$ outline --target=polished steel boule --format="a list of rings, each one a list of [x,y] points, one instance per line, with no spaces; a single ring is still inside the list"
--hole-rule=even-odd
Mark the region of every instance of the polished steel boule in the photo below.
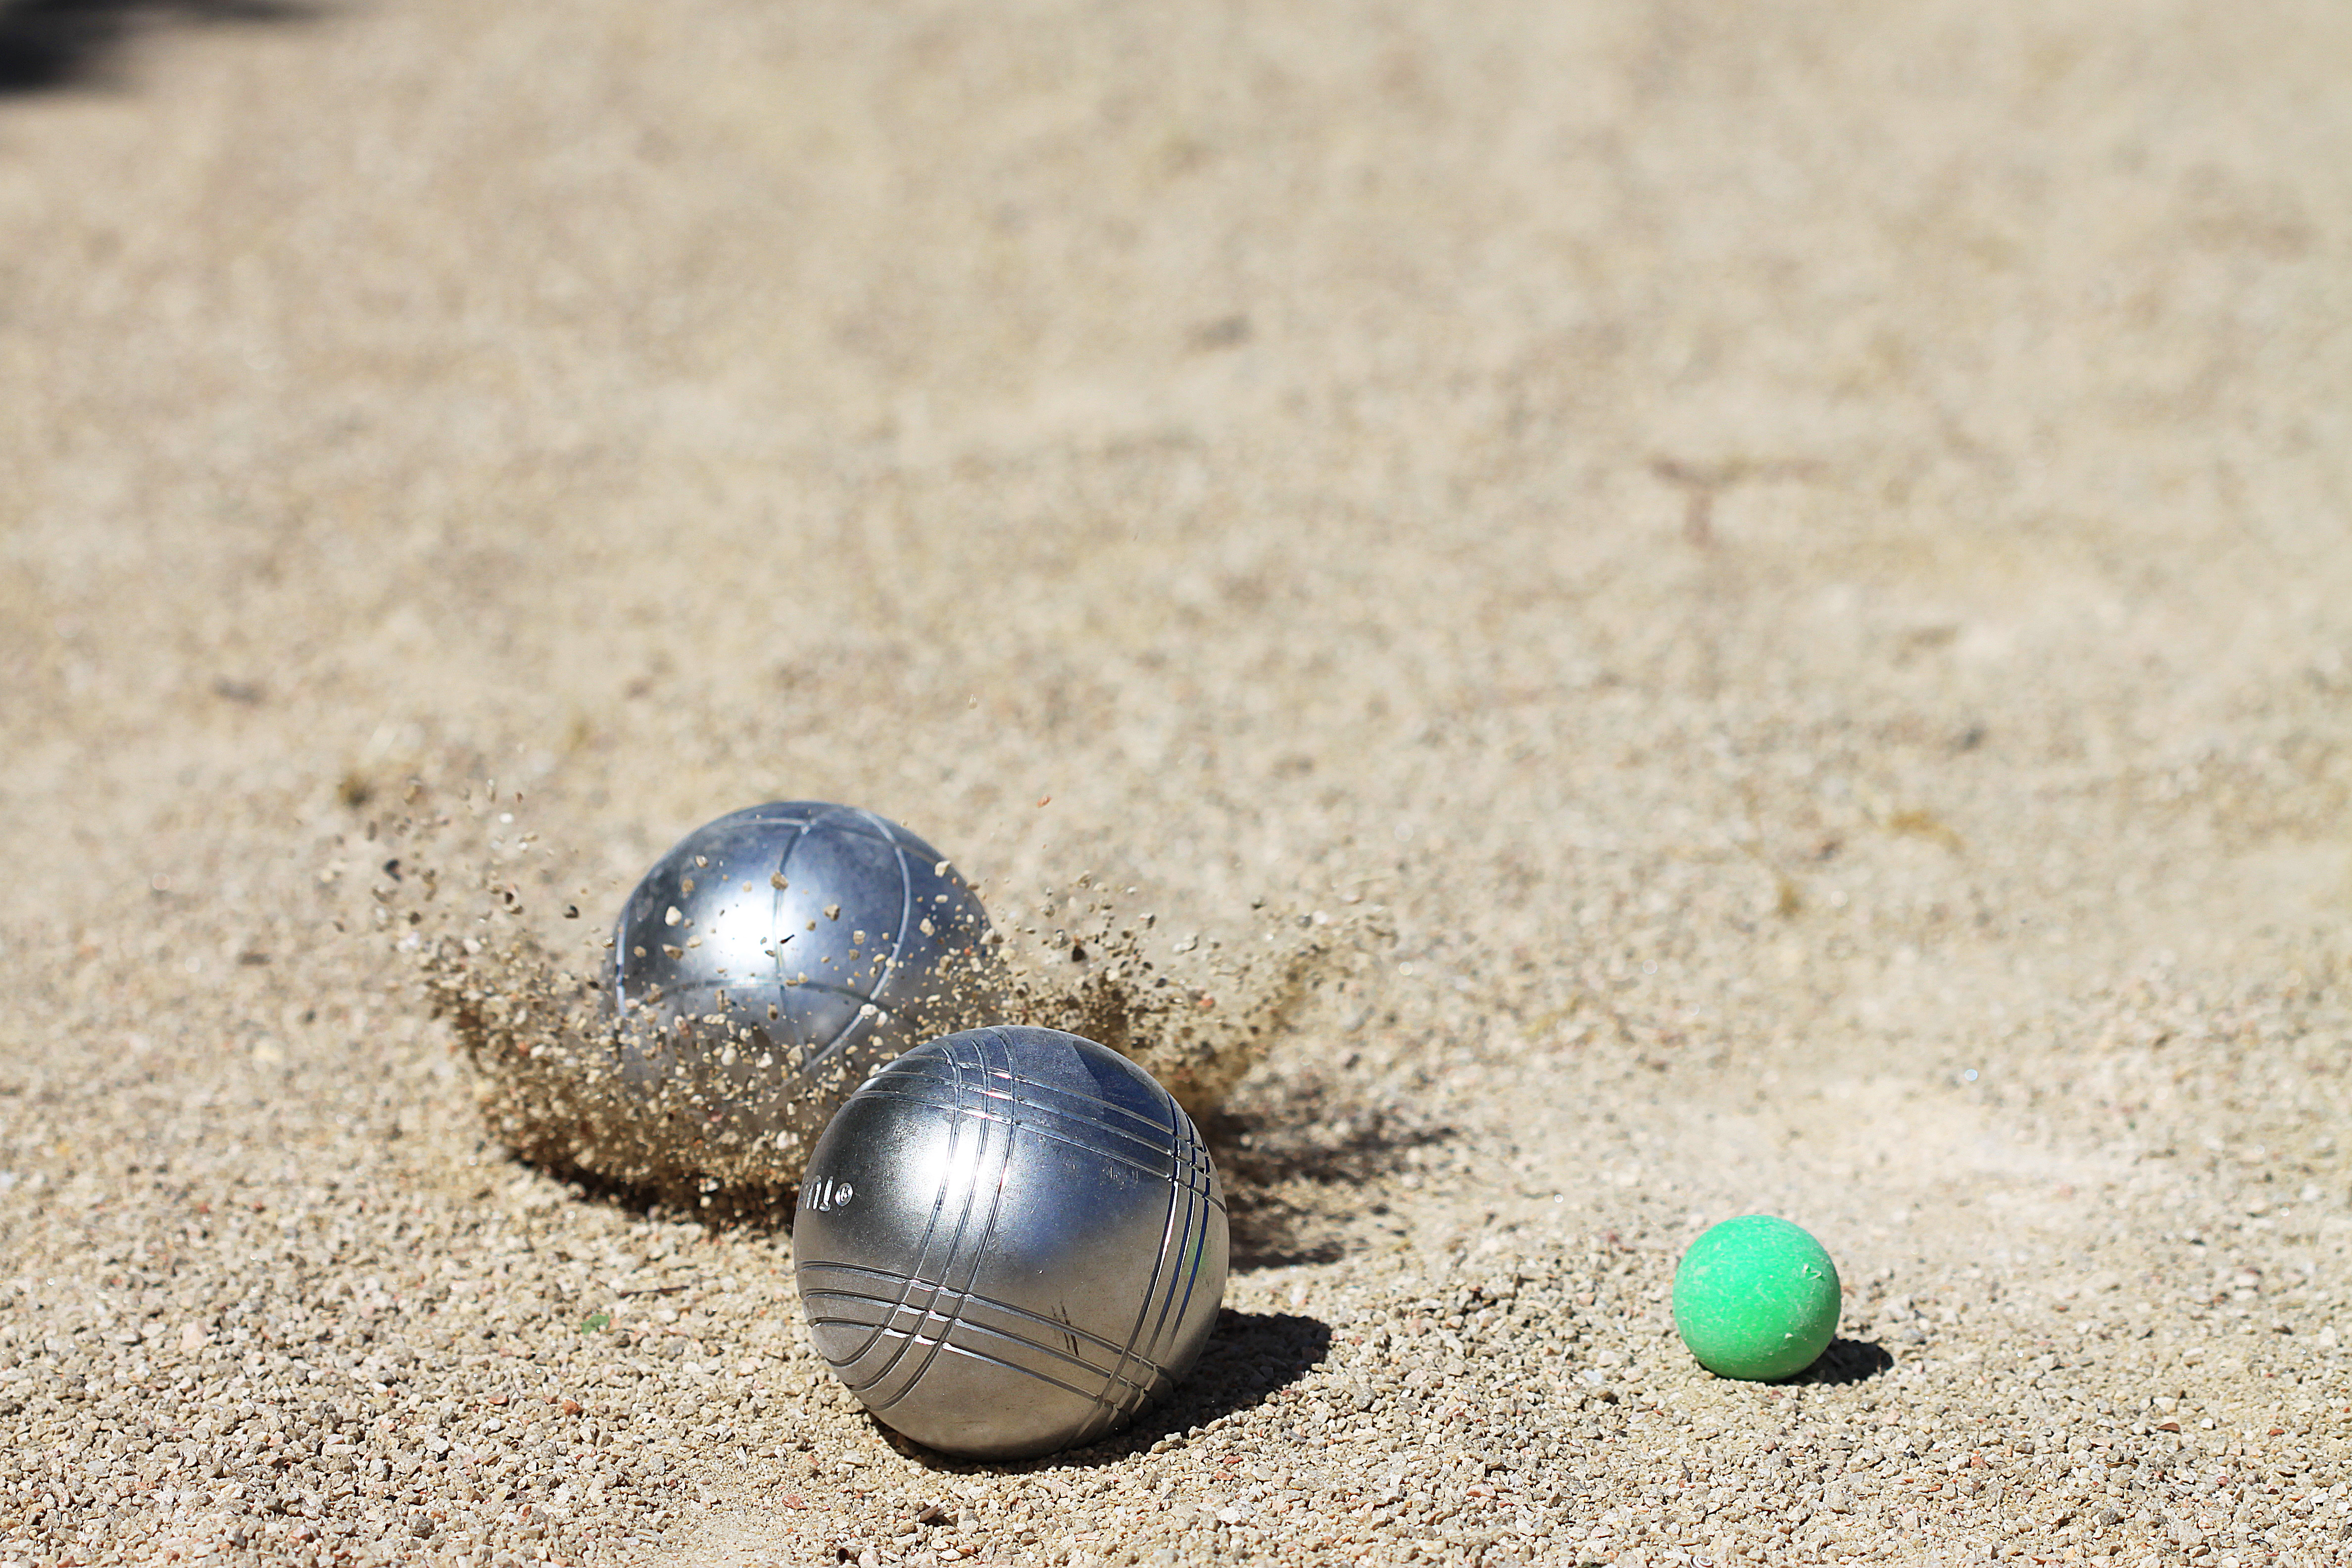
[[[819,1141],[806,1170],[793,1236],[796,1279],[817,1350],[877,1416],[915,1441],[949,1453],[997,1459],[1034,1457],[1097,1439],[1121,1427],[1191,1369],[1213,1325],[1226,1280],[1229,1238],[1223,1194],[1210,1156],[1189,1116],[1147,1072],[1104,1047],[1056,1029],[1005,1026],[959,1032],[915,1048],[882,1068],[847,1100]]]
[[[767,1144],[770,1167],[790,1180],[834,1111],[875,1067],[923,1038],[967,1019],[988,922],[977,897],[933,847],[898,824],[869,811],[814,801],[758,805],[719,818],[689,833],[649,870],[625,903],[615,931],[610,982],[619,1020],[621,1091],[694,1141]]]

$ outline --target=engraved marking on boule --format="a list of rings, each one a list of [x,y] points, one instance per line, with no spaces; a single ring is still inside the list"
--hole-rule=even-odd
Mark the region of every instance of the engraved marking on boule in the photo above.
[[[815,1213],[832,1212],[846,1205],[856,1196],[856,1190],[849,1182],[819,1181],[811,1186],[803,1199],[804,1204]]]

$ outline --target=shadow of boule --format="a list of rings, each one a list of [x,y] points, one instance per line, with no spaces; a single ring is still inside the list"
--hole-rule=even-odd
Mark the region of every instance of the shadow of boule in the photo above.
[[[1892,1369],[1895,1362],[1891,1352],[1874,1342],[1837,1338],[1808,1369],[1784,1381],[1794,1385],[1847,1385],[1864,1382]]]
[[[1397,1111],[1349,1103],[1313,1075],[1294,1083],[1279,1085],[1256,1103],[1230,1110],[1202,1129],[1216,1159],[1227,1200],[1234,1271],[1336,1261],[1348,1249],[1340,1232],[1362,1207],[1354,1192],[1409,1166],[1417,1151],[1451,1140],[1454,1130],[1443,1124],[1418,1122]]]

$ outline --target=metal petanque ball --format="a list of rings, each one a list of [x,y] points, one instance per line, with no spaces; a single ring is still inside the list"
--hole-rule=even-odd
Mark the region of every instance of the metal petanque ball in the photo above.
[[[1036,1457],[1115,1432],[1191,1369],[1213,1325],[1226,1281],[1229,1239],[1223,1194],[1208,1152],[1189,1116],[1148,1073],[1104,1047],[1056,1029],[1003,1026],[962,1031],[920,1046],[883,1068],[848,1100],[821,1138],[806,1169],[793,1238],[797,1282],[818,1352],[877,1416],[916,1442],[950,1453],[996,1459]]]
[[[832,1113],[873,1068],[952,1021],[954,986],[972,984],[978,967],[950,973],[978,951],[989,929],[980,900],[933,847],[898,825],[870,811],[814,801],[762,804],[722,816],[689,833],[649,870],[625,902],[616,928],[610,981],[620,1020],[620,1079],[624,1090],[689,1139],[772,1149],[768,1165],[790,1177]]]

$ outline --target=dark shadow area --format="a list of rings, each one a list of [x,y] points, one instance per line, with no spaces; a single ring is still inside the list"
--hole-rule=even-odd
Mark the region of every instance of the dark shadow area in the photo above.
[[[1127,1432],[1071,1457],[1071,1462],[1102,1463],[1260,1404],[1276,1392],[1299,1381],[1328,1356],[1333,1337],[1328,1322],[1299,1313],[1258,1313],[1223,1308],[1199,1363],[1164,1402],[1145,1412]]]
[[[1236,1271],[1334,1261],[1347,1250],[1341,1229],[1365,1209],[1357,1190],[1409,1164],[1412,1152],[1453,1137],[1450,1126],[1417,1122],[1381,1110],[1342,1104],[1318,1080],[1292,1085],[1265,1101],[1218,1118],[1205,1131],[1220,1170],[1232,1228],[1232,1268]]]
[[[1215,1327],[1195,1367],[1163,1401],[1146,1409],[1126,1429],[1089,1447],[1002,1466],[940,1455],[910,1442],[869,1415],[877,1431],[899,1452],[945,1474],[1019,1473],[1072,1468],[1091,1468],[1116,1463],[1161,1441],[1261,1404],[1277,1391],[1300,1380],[1328,1356],[1333,1337],[1329,1326],[1318,1319],[1293,1313],[1265,1314],[1221,1309]]]
[[[1790,1384],[1842,1385],[1863,1383],[1892,1369],[1895,1362],[1890,1352],[1875,1342],[1837,1338],[1807,1371],[1784,1381]]]
[[[1359,1185],[1400,1169],[1411,1150],[1438,1143],[1452,1136],[1454,1130],[1443,1125],[1409,1124],[1378,1110],[1360,1111],[1356,1119],[1334,1125],[1328,1111],[1314,1106],[1286,1107],[1219,1118],[1207,1135],[1222,1169],[1234,1182],[1261,1187],[1300,1179],[1324,1184]]]
[[[105,78],[116,51],[139,31],[159,24],[257,24],[308,20],[320,12],[304,0],[0,0],[0,95],[52,89]]]
[[[1312,1210],[1263,1196],[1229,1206],[1233,1247],[1230,1266],[1235,1273],[1265,1268],[1334,1262],[1345,1255],[1346,1246],[1333,1237],[1307,1239],[1311,1232],[1324,1228],[1324,1217]]]

